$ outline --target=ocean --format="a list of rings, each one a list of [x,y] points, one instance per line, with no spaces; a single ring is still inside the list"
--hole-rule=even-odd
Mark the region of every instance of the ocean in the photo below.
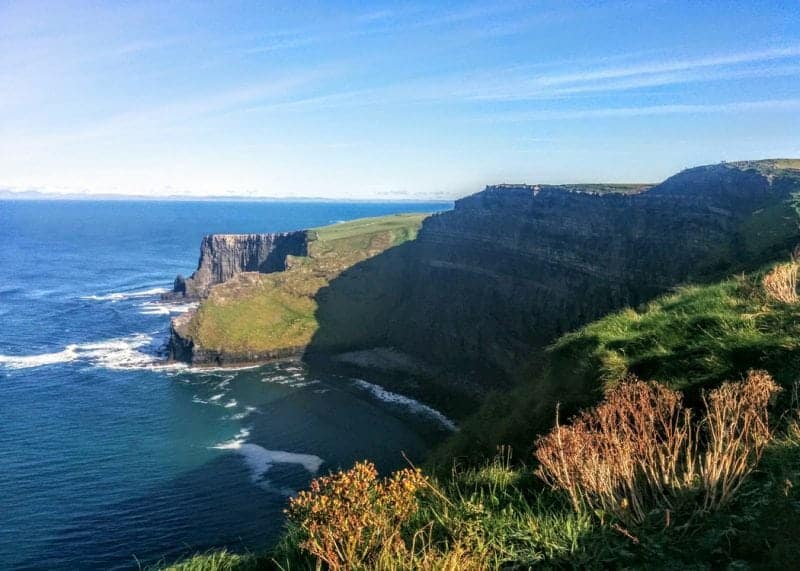
[[[202,234],[288,231],[390,213],[447,210],[452,203],[206,202],[133,201],[0,201],[0,569],[131,569],[221,547],[239,551],[264,549],[280,535],[287,498],[315,477],[368,457],[384,472],[405,465],[401,451],[418,460],[451,429],[448,420],[427,407],[362,380],[332,374],[312,376],[299,360],[243,369],[197,369],[162,361],[170,318],[191,306],[159,301],[178,272],[188,276],[196,267]]]

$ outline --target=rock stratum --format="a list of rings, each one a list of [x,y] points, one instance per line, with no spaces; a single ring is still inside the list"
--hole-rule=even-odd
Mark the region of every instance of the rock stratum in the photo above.
[[[303,256],[307,254],[307,234],[303,231],[295,232],[252,234],[217,234],[204,236],[201,243],[200,256],[197,269],[188,279],[177,275],[172,291],[163,297],[170,299],[183,298],[198,299],[206,297],[211,286],[222,283],[243,272],[269,273],[286,269],[285,261],[288,255]]]
[[[800,190],[800,160],[773,160],[713,165],[686,170],[657,185],[498,185],[456,201],[453,210],[426,217],[418,231],[408,225],[402,236],[382,234],[353,222],[346,240],[338,242],[328,229],[318,229],[309,240],[306,256],[288,257],[287,270],[264,274],[243,274],[212,288],[198,310],[173,322],[172,356],[204,365],[266,359],[287,352],[315,355],[390,347],[435,371],[446,371],[448,379],[478,394],[515,381],[535,365],[531,355],[561,334],[621,307],[637,306],[681,283],[707,281],[733,272],[751,269],[787,255],[800,239],[795,197]]]

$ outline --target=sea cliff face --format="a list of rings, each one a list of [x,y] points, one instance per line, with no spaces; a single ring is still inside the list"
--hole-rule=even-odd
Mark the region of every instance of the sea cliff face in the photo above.
[[[800,170],[758,162],[707,166],[686,170],[653,187],[513,185],[493,186],[457,201],[453,210],[425,218],[416,238],[397,244],[326,277],[324,285],[306,293],[313,316],[313,336],[303,343],[307,355],[389,347],[416,359],[477,393],[510,383],[527,374],[536,362],[530,357],[562,333],[624,306],[637,306],[681,283],[705,281],[740,270],[754,269],[771,260],[786,256],[800,239],[793,196],[800,191]],[[183,331],[199,330],[210,322],[202,317],[240,297],[241,330],[259,331],[267,321],[258,311],[266,297],[293,293],[277,280],[265,290],[263,279],[249,289],[238,284],[219,286],[220,300],[208,299]],[[218,334],[213,348],[218,358],[243,354]],[[266,338],[260,345],[248,347],[248,353],[264,355],[279,347]],[[207,358],[209,349],[197,337],[189,359]],[[336,241],[330,241],[330,249],[323,260],[337,259]]]
[[[188,278],[179,275],[176,279],[171,293],[164,295],[168,298],[181,298],[198,299],[206,297],[211,286],[222,283],[242,272],[252,272],[267,273],[285,270],[287,255],[304,256],[307,251],[307,235],[305,231],[296,232],[253,234],[218,234],[204,236],[201,243],[201,252],[197,270]]]
[[[387,297],[380,311],[364,312],[361,338],[352,343],[363,348],[365,337],[396,348],[461,378],[473,378],[480,387],[498,386],[528,374],[532,354],[564,332],[625,306],[636,306],[681,283],[700,282],[734,271],[756,268],[771,259],[787,256],[799,238],[796,213],[790,202],[792,192],[800,191],[797,176],[726,164],[690,169],[642,192],[608,193],[586,192],[574,187],[514,185],[490,186],[483,191],[455,202],[454,210],[426,218],[416,240],[360,268],[363,277],[345,275],[325,292],[328,302],[319,309],[347,303],[347,280],[370,279],[376,284],[394,284],[381,292]],[[348,340],[335,334],[344,329],[332,313],[320,320],[320,331],[312,347],[346,349]],[[357,307],[346,318],[359,320]]]

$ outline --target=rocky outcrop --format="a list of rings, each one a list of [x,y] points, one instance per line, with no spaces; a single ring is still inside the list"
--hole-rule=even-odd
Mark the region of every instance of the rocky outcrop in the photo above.
[[[303,256],[307,253],[307,234],[304,230],[295,232],[254,234],[218,234],[203,236],[200,257],[197,270],[187,279],[180,275],[175,279],[173,291],[163,297],[170,299],[182,298],[199,299],[206,296],[210,287],[226,281],[235,275],[244,272],[269,273],[286,269],[286,259],[288,255]]]

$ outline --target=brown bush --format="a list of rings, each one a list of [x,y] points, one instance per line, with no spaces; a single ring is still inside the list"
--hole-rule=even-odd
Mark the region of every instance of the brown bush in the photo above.
[[[333,570],[372,567],[377,560],[388,555],[402,557],[406,549],[400,534],[403,525],[417,509],[416,493],[427,481],[418,469],[401,470],[384,479],[379,479],[374,464],[367,462],[355,463],[353,468],[313,480],[308,491],[303,491],[295,498],[291,499],[287,513],[289,520],[298,526],[304,536],[301,547]]]
[[[623,519],[641,522],[653,508],[670,509],[676,496],[682,491],[699,490],[703,495],[702,510],[715,509],[729,500],[755,465],[769,436],[767,405],[771,396],[780,389],[765,372],[751,372],[745,382],[724,384],[706,397],[706,414],[700,423],[694,423],[691,411],[683,406],[681,394],[657,384],[630,379],[612,391],[599,406],[580,415],[568,426],[557,425],[551,433],[538,440],[535,454],[539,462],[538,475],[552,487],[566,490],[577,511],[587,507],[611,513]]]
[[[704,398],[706,412],[704,427],[707,443],[699,469],[702,489],[705,493],[704,508],[714,509],[728,502],[760,459],[764,447],[771,437],[768,419],[768,406],[771,399],[780,389],[765,371],[752,371],[744,383],[726,383]]]
[[[799,263],[793,259],[793,261],[775,266],[763,279],[762,284],[768,297],[779,302],[790,304],[794,304],[798,302],[797,285]]]

